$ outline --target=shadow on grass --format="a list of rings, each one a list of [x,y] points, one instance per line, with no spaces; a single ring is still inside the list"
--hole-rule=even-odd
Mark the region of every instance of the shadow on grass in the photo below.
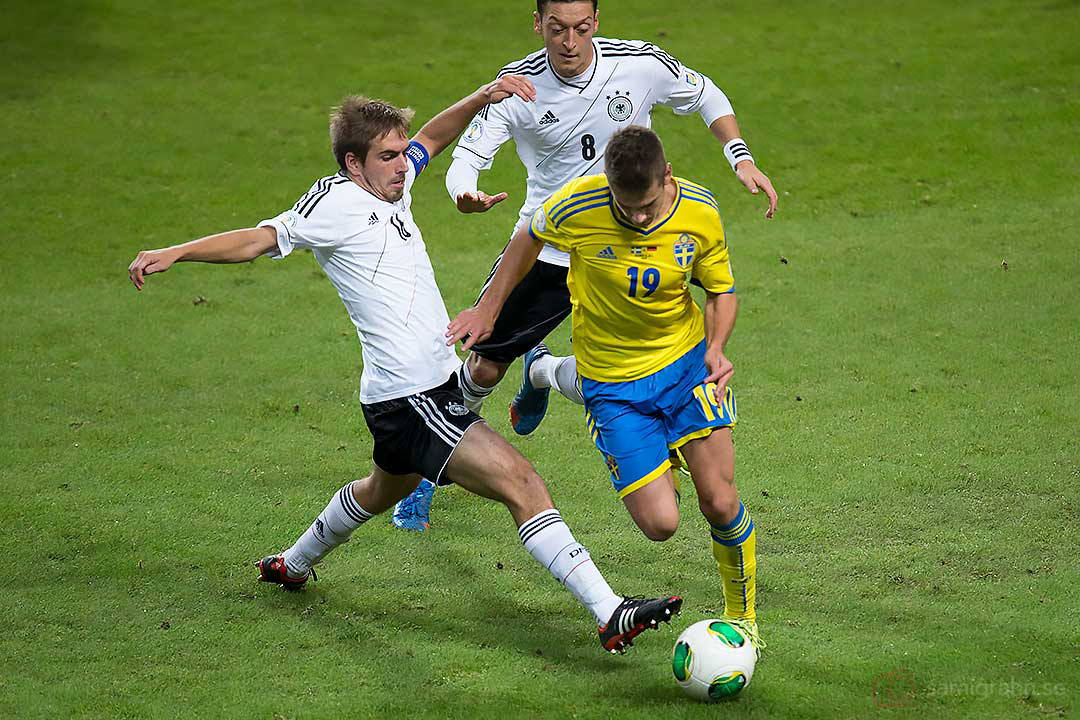
[[[433,596],[423,598],[422,604],[409,600],[405,593],[393,588],[384,593],[364,595],[364,604],[356,604],[356,593],[346,588],[322,589],[317,586],[298,591],[289,591],[273,586],[262,585],[255,591],[264,606],[299,621],[317,625],[327,633],[343,634],[359,641],[370,641],[375,634],[365,630],[365,625],[377,626],[392,635],[417,637],[409,642],[416,645],[445,644],[476,648],[493,647],[534,657],[551,664],[571,664],[601,671],[610,667],[606,653],[601,647],[591,620],[568,596],[564,606],[551,611],[521,604],[502,594],[494,594],[484,598],[482,604],[472,603],[466,615],[441,609]],[[349,630],[344,630],[341,623],[358,622]]]

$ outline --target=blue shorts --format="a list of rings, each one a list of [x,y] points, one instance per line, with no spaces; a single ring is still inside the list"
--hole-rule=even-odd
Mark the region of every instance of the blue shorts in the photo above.
[[[581,378],[581,387],[585,403],[587,427],[609,468],[613,485],[621,498],[663,475],[670,467],[669,452],[691,440],[707,436],[716,428],[734,427],[736,423],[736,405],[732,389],[727,386],[724,402],[718,406],[715,399],[715,384],[705,382],[708,373],[704,362],[705,346],[703,342],[663,369],[640,379],[624,382],[604,382]]]

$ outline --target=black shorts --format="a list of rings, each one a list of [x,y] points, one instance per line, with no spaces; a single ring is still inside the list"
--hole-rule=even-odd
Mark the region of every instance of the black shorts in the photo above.
[[[447,382],[433,389],[401,398],[361,405],[365,420],[374,440],[373,459],[376,465],[386,472],[397,475],[419,474],[441,486],[452,482],[442,478],[447,462],[468,428],[484,419],[465,408],[456,373]]]
[[[495,362],[509,364],[538,344],[571,313],[570,295],[567,285],[568,268],[538,260],[517,286],[512,290],[500,312],[490,336],[471,348],[480,356]],[[488,278],[489,283],[502,258],[501,254]],[[480,298],[488,286],[486,282]]]

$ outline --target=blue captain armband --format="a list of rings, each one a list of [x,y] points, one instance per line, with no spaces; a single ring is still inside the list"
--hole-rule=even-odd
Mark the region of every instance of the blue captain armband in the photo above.
[[[430,158],[428,152],[424,146],[419,143],[412,141],[405,152],[406,156],[412,164],[416,175],[419,176],[428,165]]]

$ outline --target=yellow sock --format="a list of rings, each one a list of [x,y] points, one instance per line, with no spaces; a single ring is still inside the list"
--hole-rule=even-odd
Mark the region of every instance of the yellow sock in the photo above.
[[[756,567],[756,536],[752,520],[740,501],[739,512],[731,524],[723,527],[711,526],[713,554],[723,581],[723,590],[725,602],[725,616],[755,621]]]

